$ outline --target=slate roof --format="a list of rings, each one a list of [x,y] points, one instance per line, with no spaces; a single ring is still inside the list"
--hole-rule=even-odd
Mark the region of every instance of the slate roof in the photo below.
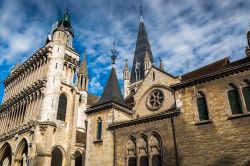
[[[136,46],[134,54],[133,64],[131,74],[130,81],[131,83],[144,79],[144,62],[146,51],[148,52],[151,63],[153,63],[153,57],[150,45],[148,39],[146,29],[143,20],[141,19],[139,26],[139,28],[137,38]],[[139,63],[140,65],[140,79],[138,80],[136,80],[136,73],[135,71],[136,67],[136,63]]]
[[[230,63],[228,56],[227,58],[222,59],[215,62],[207,65],[205,66],[190,72],[185,74],[181,76],[181,80],[184,81],[195,78],[196,77],[197,77],[210,73],[217,71],[223,68]]]
[[[114,66],[111,70],[110,76],[109,77],[107,81],[104,89],[100,99],[96,105],[98,105],[112,101],[125,106],[125,103],[120,89],[116,73]]]
[[[174,89],[178,89],[193,85],[207,81],[211,81],[212,80],[217,79],[230,75],[248,70],[250,70],[250,57],[245,57],[245,58],[232,62],[230,62],[228,58],[225,58],[210,64],[198,69],[191,72],[183,75],[180,83],[175,84],[171,86],[170,87]]]

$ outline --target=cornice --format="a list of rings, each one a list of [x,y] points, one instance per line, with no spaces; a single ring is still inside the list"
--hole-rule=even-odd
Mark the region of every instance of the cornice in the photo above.
[[[110,102],[103,103],[99,105],[95,105],[88,108],[85,112],[86,114],[90,114],[104,110],[110,108],[115,108],[120,110],[128,114],[132,115],[133,113],[133,111],[129,108],[125,106],[119,104],[113,101],[108,101]]]
[[[0,142],[7,140],[11,138],[16,137],[21,134],[27,132],[33,133],[35,128],[39,123],[39,122],[35,120],[36,121],[31,121],[27,123],[17,127],[13,129],[9,130],[4,133],[3,132],[0,136]]]
[[[166,119],[173,117],[175,117],[179,116],[180,112],[179,110],[173,109],[165,112],[163,112],[156,114],[151,115],[138,118],[131,120],[126,121],[116,122],[112,124],[108,125],[108,129],[110,130],[114,130],[131,126],[138,125],[145,123],[156,121],[158,121]]]

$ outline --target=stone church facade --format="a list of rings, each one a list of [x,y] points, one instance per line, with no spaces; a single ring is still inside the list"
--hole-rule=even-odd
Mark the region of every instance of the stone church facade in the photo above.
[[[250,32],[247,33],[248,46],[246,48],[246,57],[230,63],[229,58],[225,58],[193,71],[180,76],[175,76],[165,71],[162,60],[158,68],[155,64],[153,55],[142,16],[140,22],[132,67],[131,71],[126,60],[123,73],[123,96],[121,92],[116,73],[115,64],[117,53],[115,47],[112,52],[113,63],[109,77],[100,98],[88,93],[88,83],[89,79],[86,56],[80,61],[79,55],[72,45],[74,34],[68,12],[67,11],[54,28],[51,35],[47,39],[46,44],[22,64],[16,65],[4,82],[5,87],[3,102],[0,109],[0,165],[7,166],[23,166],[27,165],[42,166],[91,166],[100,165],[109,166],[113,165],[120,166],[201,166],[205,165],[210,166],[250,166],[250,160],[250,71]]]

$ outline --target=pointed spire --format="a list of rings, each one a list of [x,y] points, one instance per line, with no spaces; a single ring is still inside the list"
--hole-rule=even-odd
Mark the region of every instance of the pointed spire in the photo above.
[[[84,53],[83,59],[80,65],[79,74],[87,74],[88,72],[86,58],[86,50],[85,48]]]
[[[136,46],[134,56],[133,64],[131,74],[130,82],[133,83],[140,80],[144,79],[144,61],[146,53],[147,50],[151,64],[153,64],[153,57],[150,45],[148,39],[146,29],[144,23],[144,21],[140,21],[138,33],[137,38]],[[140,69],[138,70],[136,70],[137,64],[138,62],[140,65]],[[138,78],[137,80],[138,76],[140,76],[139,79]]]
[[[71,23],[70,15],[69,14],[69,10],[67,9],[62,18],[60,18],[57,22],[57,26],[54,31],[57,29],[60,30],[58,29],[63,30],[67,30],[73,35],[74,35],[73,30]]]
[[[127,60],[126,58],[125,62],[123,74],[123,80],[129,80],[129,78],[130,74]]]
[[[160,64],[159,68],[163,71],[164,71],[164,65],[162,59],[160,59]]]
[[[111,102],[112,101],[122,105],[126,105],[125,104],[120,88],[116,73],[115,68],[112,68],[111,71],[110,75],[107,81],[104,89],[100,99],[98,103],[98,104],[102,104],[107,102]]]
[[[128,62],[126,58],[125,60],[125,64],[124,71],[129,71]]]

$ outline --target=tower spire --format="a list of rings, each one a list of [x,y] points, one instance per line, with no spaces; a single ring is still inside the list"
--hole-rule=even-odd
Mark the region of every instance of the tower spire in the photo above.
[[[153,57],[149,41],[148,39],[146,30],[145,25],[143,20],[141,20],[139,26],[139,28],[137,36],[136,46],[134,56],[132,69],[131,71],[130,82],[133,83],[140,80],[144,79],[145,74],[144,73],[144,61],[146,53],[146,51],[149,57],[149,61],[153,64]],[[141,8],[141,15],[142,13],[142,6]],[[137,65],[140,64],[139,66]]]

